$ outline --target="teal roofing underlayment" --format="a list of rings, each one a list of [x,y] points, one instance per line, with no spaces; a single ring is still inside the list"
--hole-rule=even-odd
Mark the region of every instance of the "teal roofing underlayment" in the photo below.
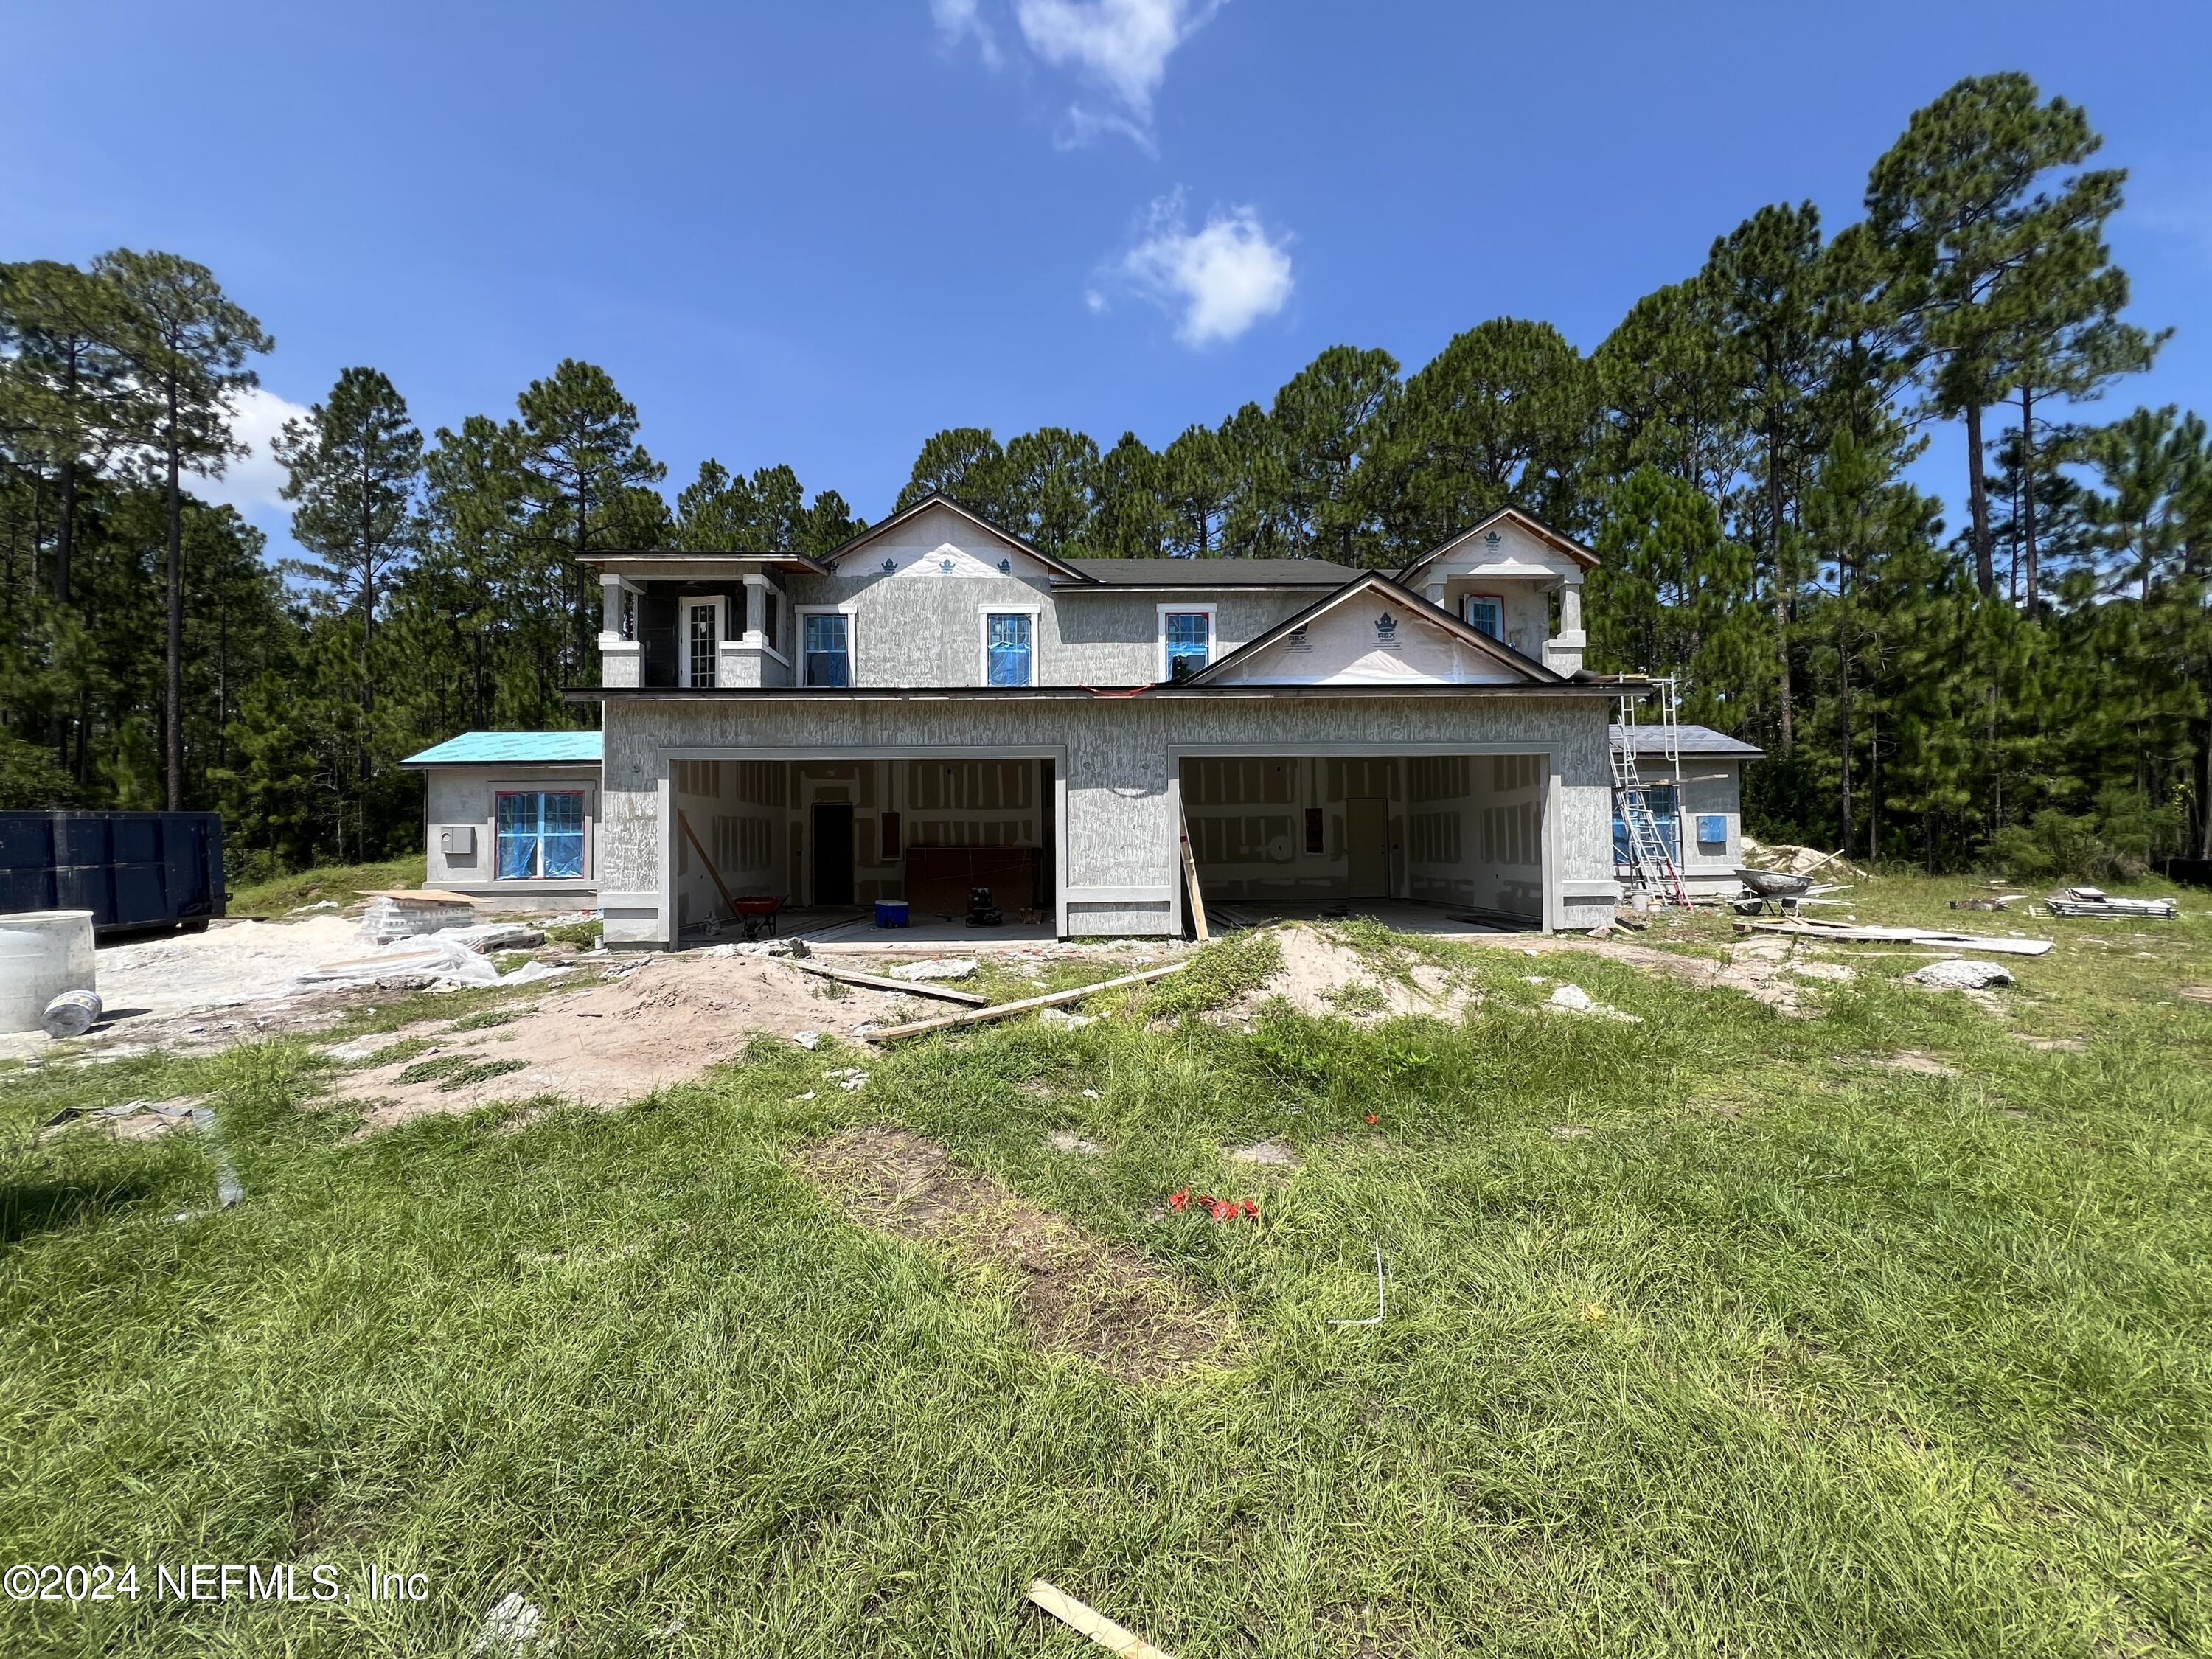
[[[402,765],[599,763],[602,758],[602,733],[595,731],[501,732],[467,732],[406,758]]]

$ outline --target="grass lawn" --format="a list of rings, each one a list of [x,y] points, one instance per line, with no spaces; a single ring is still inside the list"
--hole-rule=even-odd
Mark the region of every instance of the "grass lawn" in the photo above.
[[[228,910],[234,916],[283,916],[299,907],[330,899],[343,906],[355,902],[360,890],[389,888],[420,888],[425,880],[426,858],[419,854],[381,863],[339,866],[322,866],[231,889]]]
[[[0,1078],[0,1562],[332,1565],[354,1602],[0,1604],[6,1654],[459,1656],[502,1595],[522,1592],[568,1655],[1073,1655],[1097,1650],[1022,1607],[1021,1587],[1041,1574],[1177,1655],[2138,1655],[2212,1647],[2212,1012],[2173,994],[2212,975],[2212,898],[2185,895],[2179,922],[2020,921],[1942,910],[1970,886],[1905,878],[1858,890],[1863,919],[2045,928],[2063,942],[1990,1011],[1893,982],[1916,959],[1866,946],[1850,984],[1808,983],[1810,1020],[1589,957],[1422,943],[1483,988],[1468,1022],[1140,1019],[1230,995],[1253,965],[1233,945],[1079,1030],[1017,1022],[874,1054],[758,1042],[744,1061],[630,1109],[428,1119],[368,1139],[318,1098],[338,1069],[300,1042]],[[1027,1340],[1009,1280],[860,1224],[793,1173],[795,1149],[861,1123],[930,1135],[1020,1195],[1167,1270],[1230,1340],[1219,1364],[1145,1384]],[[210,1215],[210,1147],[198,1133],[128,1143],[33,1127],[64,1104],[209,1094],[247,1197]],[[1640,1024],[1547,1012],[1528,975],[1571,979]],[[1164,1201],[1183,1187],[1262,1200],[1261,1219],[1225,1225]],[[427,1576],[426,1601],[366,1601],[356,1577],[368,1565]],[[1258,1173],[1221,1150],[1267,1137],[1289,1144],[1302,1167]],[[1332,1325],[1373,1312],[1377,1240],[1390,1274],[1386,1323]],[[1903,1050],[1955,1067],[1949,1074],[1875,1064]],[[1073,1130],[1104,1153],[1057,1152],[1050,1131]]]

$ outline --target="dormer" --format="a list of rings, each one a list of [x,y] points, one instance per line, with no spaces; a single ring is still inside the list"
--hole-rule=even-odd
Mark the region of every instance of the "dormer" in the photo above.
[[[1590,550],[1514,508],[1505,507],[1405,568],[1397,579],[1401,585],[1524,657],[1538,658],[1556,673],[1570,676],[1580,671],[1587,641],[1580,610],[1583,576],[1599,562]],[[1559,594],[1558,629],[1551,627],[1551,594]]]

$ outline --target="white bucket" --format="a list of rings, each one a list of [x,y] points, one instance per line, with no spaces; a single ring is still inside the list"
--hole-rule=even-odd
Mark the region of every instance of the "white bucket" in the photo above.
[[[54,998],[66,992],[96,989],[92,916],[90,910],[64,910],[0,915],[0,1033],[40,1030],[46,1010]]]

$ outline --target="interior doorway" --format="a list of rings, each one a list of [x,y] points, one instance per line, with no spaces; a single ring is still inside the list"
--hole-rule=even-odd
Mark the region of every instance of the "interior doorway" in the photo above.
[[[854,902],[854,810],[850,803],[817,803],[812,808],[812,833],[814,860],[812,903],[817,907],[849,906]]]
[[[1346,800],[1346,849],[1347,857],[1348,896],[1354,899],[1377,899],[1390,896],[1390,866],[1389,840],[1389,802],[1381,797],[1353,797]]]

